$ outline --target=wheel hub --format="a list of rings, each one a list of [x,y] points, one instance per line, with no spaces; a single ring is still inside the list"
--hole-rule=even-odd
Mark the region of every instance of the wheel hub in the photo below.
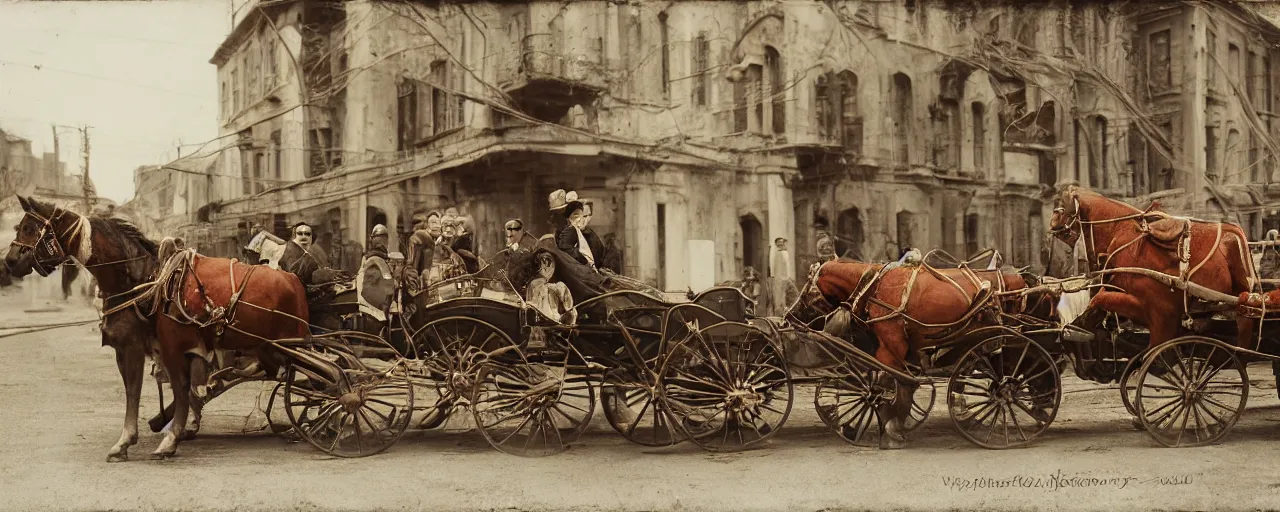
[[[726,398],[727,407],[736,412],[746,410],[757,406],[765,400],[762,394],[749,390],[739,390],[731,391]]]
[[[358,409],[363,405],[364,400],[359,392],[349,392],[339,397],[337,403],[344,409],[349,412],[353,412]]]

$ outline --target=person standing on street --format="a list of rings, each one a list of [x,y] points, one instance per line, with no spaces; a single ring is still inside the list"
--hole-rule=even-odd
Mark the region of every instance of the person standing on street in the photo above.
[[[394,286],[387,248],[389,236],[385,225],[379,224],[374,226],[369,236],[369,248],[364,254],[360,269],[356,275],[357,300],[360,312],[361,331],[372,334],[380,334],[387,320],[386,311]]]
[[[770,264],[770,281],[771,311],[770,316],[781,316],[785,307],[790,304],[791,291],[793,287],[794,272],[790,256],[786,246],[787,239],[779,237],[774,240],[774,249]]]

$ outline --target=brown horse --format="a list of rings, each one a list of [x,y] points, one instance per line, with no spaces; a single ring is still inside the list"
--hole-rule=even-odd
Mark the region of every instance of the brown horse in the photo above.
[[[24,277],[35,271],[45,277],[72,258],[94,276],[108,312],[137,296],[136,287],[151,280],[158,265],[156,245],[141,234],[132,224],[119,218],[87,217],[29,198],[17,196],[25,214],[15,228],[16,235],[5,258],[6,268],[15,276]],[[128,459],[127,449],[138,442],[137,418],[146,356],[155,341],[154,323],[128,310],[121,310],[114,314],[104,315],[100,328],[103,345],[115,349],[117,366],[123,381],[126,395],[126,407],[123,431],[119,440],[109,451],[108,461],[123,461]],[[63,265],[63,272],[76,267]]]
[[[1061,191],[1051,222],[1051,232],[1070,247],[1083,237],[1089,267],[1094,271],[1126,267],[1147,269],[1188,280],[1212,290],[1234,296],[1251,291],[1256,282],[1256,273],[1245,233],[1238,225],[1172,217],[1152,207],[1145,211],[1085,189],[1070,185]],[[1113,273],[1106,276],[1106,283],[1118,287],[1100,290],[1094,296],[1079,323],[1087,327],[1096,327],[1104,313],[1114,313],[1148,328],[1150,333],[1149,347],[1154,347],[1187,331],[1182,322],[1195,299],[1152,278],[1129,273]],[[1249,348],[1255,320],[1240,315],[1237,319],[1237,344]]]
[[[229,351],[258,361],[266,375],[276,375],[286,361],[272,347],[271,341],[309,336],[309,312],[305,290],[297,275],[263,266],[250,266],[230,259],[201,257],[192,251],[185,251],[166,262],[146,299],[151,302],[159,345],[158,359],[170,377],[173,389],[190,389],[192,356],[210,362],[215,350]],[[188,407],[200,407],[200,401],[191,401],[191,393],[175,393],[174,401],[175,415],[153,457],[165,458],[175,454],[179,440],[183,439]]]
[[[876,360],[893,369],[906,370],[907,359],[918,351],[944,342],[948,336],[993,323],[994,319],[987,315],[975,314],[980,287],[986,282],[996,293],[1027,288],[1026,278],[1019,274],[992,270],[968,271],[957,268],[899,267],[885,270],[885,265],[845,260],[829,261],[817,267],[800,298],[787,314],[788,319],[807,324],[843,305],[848,312],[863,322],[874,339],[874,346],[855,343],[862,349],[873,353]],[[897,393],[881,416],[886,419],[880,448],[901,448],[905,442],[900,430],[909,413],[915,385],[907,383],[905,393]],[[1047,291],[1023,300],[1002,300],[998,305],[1005,314],[1018,314],[1033,310],[1045,320],[1050,320],[1056,298]],[[829,334],[844,337],[849,327],[847,321],[833,321],[823,328]]]

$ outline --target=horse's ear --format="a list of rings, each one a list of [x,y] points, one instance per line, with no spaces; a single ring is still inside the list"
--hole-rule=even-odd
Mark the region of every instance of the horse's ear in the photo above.
[[[30,200],[20,195],[15,194],[21,206],[25,212],[31,212]]]

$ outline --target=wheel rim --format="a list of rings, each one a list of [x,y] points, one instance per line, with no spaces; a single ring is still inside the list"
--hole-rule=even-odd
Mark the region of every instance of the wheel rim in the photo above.
[[[923,381],[916,389],[912,397],[912,404],[910,413],[907,418],[903,423],[903,432],[908,433],[916,429],[923,424],[929,416],[936,401],[937,390],[933,382],[927,381]]]
[[[595,392],[589,380],[570,376],[563,364],[553,365],[541,363],[510,364],[491,363],[482,367],[472,399],[472,412],[477,425],[487,440],[498,450],[518,456],[537,457],[562,452],[586,430],[595,407]]]
[[[893,379],[884,379],[881,371],[855,368],[847,364],[835,369],[843,376],[821,380],[815,392],[815,410],[823,423],[848,443],[863,447],[878,447],[883,432],[885,420],[881,413],[882,408],[891,404],[899,390],[898,382]]]
[[[430,398],[421,401],[422,416],[419,422],[420,428],[429,429],[443,427],[453,411],[468,404],[468,399],[476,384],[480,365],[487,359],[489,351],[506,346],[514,346],[509,337],[495,326],[481,320],[465,317],[449,317],[431,321],[413,334],[415,349],[422,359],[413,366],[413,372],[422,394]]]
[[[612,428],[631,442],[645,446],[662,447],[674,445],[684,441],[682,433],[672,424],[664,401],[659,399],[657,391],[643,384],[628,371],[616,371],[606,374],[601,391],[601,402],[603,411]]]
[[[1138,413],[1135,406],[1136,394],[1138,388],[1137,379],[1132,377],[1143,367],[1144,356],[1149,352],[1145,350],[1132,358],[1126,365],[1121,377],[1120,384],[1122,403],[1128,413],[1136,417]]]
[[[342,382],[331,382],[296,365],[288,365],[285,389],[285,409],[295,431],[304,439],[323,452],[340,457],[363,457],[381,452],[396,442],[409,426],[413,404],[413,388],[404,364],[397,362],[380,371],[375,369],[341,369],[348,377]]]
[[[1027,444],[1043,433],[1055,418],[1061,400],[1061,382],[1057,367],[1051,355],[1036,342],[1013,333],[995,336],[969,350],[953,370],[948,386],[948,405],[953,423],[961,435],[978,446],[991,449],[1003,449]]]
[[[738,451],[760,443],[776,434],[789,416],[794,396],[794,391],[785,361],[761,330],[746,324],[725,322],[700,330],[693,330],[682,340],[672,346],[660,376],[662,398],[667,404],[672,421],[683,434],[704,449],[712,451]]]
[[[1140,370],[1134,406],[1144,428],[1153,439],[1166,447],[1191,447],[1211,444],[1222,439],[1239,418],[1247,402],[1248,390],[1246,369],[1233,350],[1216,340],[1196,336],[1168,342],[1151,353]]]

